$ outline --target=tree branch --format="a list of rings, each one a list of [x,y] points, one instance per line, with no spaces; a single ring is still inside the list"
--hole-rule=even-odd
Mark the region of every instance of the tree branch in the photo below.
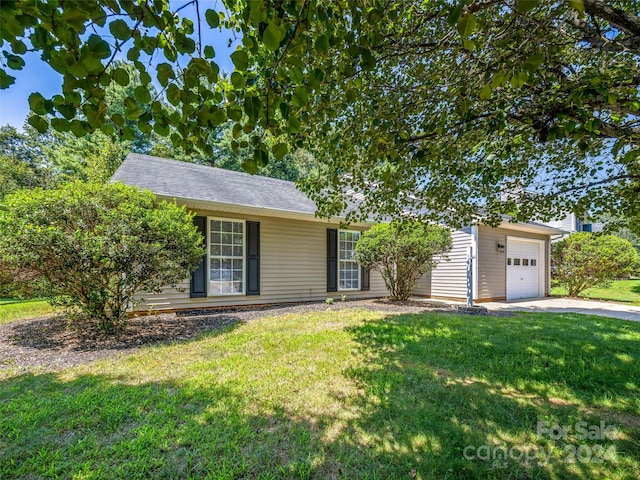
[[[583,0],[584,7],[586,12],[594,16],[605,20],[626,33],[640,38],[640,17],[626,12],[623,10],[612,7],[610,4],[601,0]]]

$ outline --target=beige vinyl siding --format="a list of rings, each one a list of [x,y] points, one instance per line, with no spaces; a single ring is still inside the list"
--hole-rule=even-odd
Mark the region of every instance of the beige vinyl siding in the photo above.
[[[478,299],[506,299],[506,250],[507,236],[529,239],[545,240],[545,295],[549,295],[549,239],[547,235],[528,233],[502,228],[492,228],[481,225],[478,229],[478,266],[477,271]],[[505,246],[501,253],[496,250],[497,242]]]
[[[452,231],[452,237],[453,247],[448,256],[449,261],[440,258],[436,267],[431,273],[431,296],[435,297],[463,299],[466,298],[466,273],[467,247],[471,246],[472,240],[471,227],[465,227],[463,229]]]
[[[370,290],[364,291],[326,292],[327,257],[327,228],[339,228],[339,224],[316,221],[307,221],[197,210],[198,215],[246,220],[260,222],[260,295],[248,296],[242,294],[196,298],[190,298],[189,289],[189,279],[185,279],[180,286],[184,291],[168,287],[160,294],[154,295],[150,294],[144,295],[144,303],[139,306],[138,310],[157,309],[181,309],[239,305],[310,301],[319,301],[331,297],[338,301],[343,293],[348,299],[359,298],[382,297],[388,295],[383,280],[377,272],[372,271],[370,275]],[[351,226],[351,230],[363,230]]]
[[[416,282],[415,288],[413,293],[418,296],[431,296],[431,272],[428,272],[419,279]]]

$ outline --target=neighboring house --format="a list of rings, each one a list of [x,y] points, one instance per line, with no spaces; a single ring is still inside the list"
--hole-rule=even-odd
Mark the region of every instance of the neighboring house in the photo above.
[[[574,213],[569,213],[564,218],[552,220],[547,222],[543,222],[544,224],[564,231],[564,236],[556,238],[558,240],[576,232],[601,232],[605,225],[601,222],[592,222],[587,215],[581,218]]]
[[[344,295],[349,299],[387,296],[384,281],[378,273],[365,271],[354,260],[355,245],[362,231],[370,227],[368,223],[354,224],[345,229],[340,229],[340,219],[327,220],[315,217],[316,205],[291,182],[138,154],[129,154],[112,179],[150,190],[161,199],[175,201],[196,213],[194,221],[206,239],[207,253],[196,271],[177,288],[166,288],[162,294],[146,295],[140,309],[178,309],[324,300],[328,297]],[[538,224],[513,224],[505,221],[497,230],[485,226],[471,227],[453,232],[454,247],[447,261],[442,261],[434,271],[419,282],[416,294],[436,298],[464,299],[466,295],[466,258],[468,246],[473,246],[477,260],[474,264],[474,299],[491,300],[546,296],[549,292],[549,237],[561,233],[556,229]]]

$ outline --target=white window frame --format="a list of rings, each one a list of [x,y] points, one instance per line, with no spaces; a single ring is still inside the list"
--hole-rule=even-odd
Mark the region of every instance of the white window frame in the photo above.
[[[207,216],[207,282],[206,284],[208,297],[240,296],[246,294],[246,234],[246,220],[242,219],[223,217],[219,217]],[[224,293],[216,293],[211,291],[211,262],[212,258],[241,258],[239,257],[213,256],[211,253],[211,221],[221,221],[242,223],[243,227],[242,259],[243,263],[242,274],[242,292]]]
[[[358,241],[362,233],[361,231],[353,230],[338,230],[338,246],[337,244],[338,268],[337,274],[338,278],[338,291],[359,291],[361,286],[361,269],[359,265],[355,260],[340,260],[340,253],[341,252],[340,245],[340,233],[354,233],[358,234]],[[355,263],[357,267],[357,288],[340,288],[340,277],[341,265],[343,262],[348,263]],[[354,251],[355,254],[355,248]]]

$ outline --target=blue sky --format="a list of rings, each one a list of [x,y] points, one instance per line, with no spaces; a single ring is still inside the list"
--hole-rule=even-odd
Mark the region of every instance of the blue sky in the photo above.
[[[7,89],[0,90],[0,125],[12,125],[20,130],[29,113],[28,98],[31,93],[39,91],[46,99],[60,92],[62,81],[62,76],[55,71],[40,59],[40,52],[28,53],[23,57],[25,61],[25,67],[19,71],[7,71],[16,78],[15,84]],[[233,34],[228,31],[211,30],[204,19],[204,13],[207,8],[213,8],[221,6],[221,2],[201,2],[200,8],[203,44],[209,44],[213,46],[216,53],[215,60],[220,67],[222,72],[232,72],[233,66],[229,57],[239,43],[240,39],[234,39]],[[196,13],[194,6],[190,5],[179,12],[179,16],[185,16],[195,21]],[[174,9],[185,3],[185,1],[172,0],[171,4]],[[105,29],[105,38],[111,34]],[[230,48],[228,45],[230,40],[234,40]],[[126,59],[126,51],[120,57]],[[198,35],[196,30],[194,36]]]

